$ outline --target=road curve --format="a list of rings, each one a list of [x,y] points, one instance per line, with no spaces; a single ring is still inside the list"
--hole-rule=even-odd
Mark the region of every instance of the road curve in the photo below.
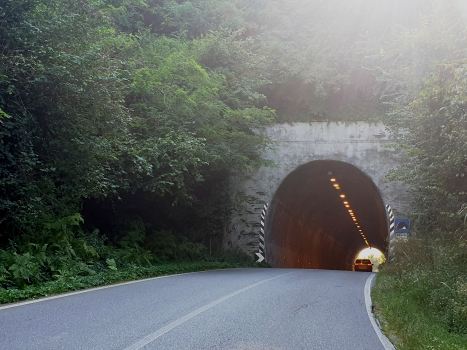
[[[146,280],[13,307],[0,308],[0,349],[14,350],[19,349],[108,349],[137,350],[141,349],[176,350],[182,349],[275,350],[331,349],[336,350],[385,350],[370,321],[365,304],[364,288],[370,273],[320,270],[251,268],[207,271]]]

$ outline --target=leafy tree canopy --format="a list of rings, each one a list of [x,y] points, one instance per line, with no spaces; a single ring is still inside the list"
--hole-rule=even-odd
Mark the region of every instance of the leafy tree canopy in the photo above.
[[[110,236],[119,234],[113,219],[139,216],[155,230],[173,230],[181,234],[202,237],[222,230],[222,219],[228,216],[232,206],[226,185],[231,172],[247,171],[268,163],[260,156],[272,144],[253,131],[276,121],[384,121],[401,135],[401,147],[407,147],[415,162],[392,175],[418,184],[425,214],[440,207],[458,222],[465,209],[465,136],[463,71],[466,57],[465,20],[460,2],[453,0],[375,1],[243,0],[88,0],[77,2],[61,0],[0,0],[0,220],[2,240],[38,231],[48,222],[81,213],[90,228],[97,227]],[[90,211],[101,211],[106,218],[99,219]],[[158,208],[155,215],[147,207]]]

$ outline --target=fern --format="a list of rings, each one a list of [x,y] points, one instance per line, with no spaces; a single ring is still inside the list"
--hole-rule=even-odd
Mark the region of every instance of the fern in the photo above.
[[[89,246],[93,247],[97,254],[101,258],[106,258],[109,253],[110,246],[104,244],[108,238],[104,235],[100,233],[99,229],[95,229],[91,231],[80,231],[75,234],[75,238],[83,241]]]
[[[0,287],[3,282],[7,281],[10,274],[8,270],[5,267],[5,266],[0,263]]]
[[[38,238],[41,244],[48,244],[48,249],[53,250],[58,250],[65,253],[70,257],[76,257],[76,254],[71,243],[73,239],[73,231],[79,229],[80,224],[85,221],[78,212],[77,214],[71,215],[49,223],[44,224],[43,230],[41,234]]]
[[[56,279],[67,277],[82,276],[88,276],[96,274],[96,272],[90,269],[88,265],[81,261],[69,260],[65,260],[61,267],[54,271],[53,277]]]
[[[85,241],[77,239],[72,239],[72,241],[71,245],[77,257],[81,258],[84,262],[91,263],[98,260],[99,259],[99,255],[94,248],[94,247],[88,245]]]
[[[177,257],[180,259],[185,260],[189,259],[192,260],[197,258],[201,258],[205,253],[207,249],[203,244],[191,242],[185,237],[179,237],[179,244],[177,248]]]
[[[130,226],[130,230],[126,232],[120,241],[120,245],[125,248],[128,247],[132,247],[136,244],[140,245],[144,242],[146,234],[146,229],[145,225],[143,221],[139,216],[137,218],[131,221],[129,225]]]
[[[119,250],[119,254],[122,261],[129,264],[135,264],[141,266],[149,266],[154,259],[152,252],[144,249],[135,243],[133,247],[127,247],[123,249]]]
[[[40,271],[38,265],[34,256],[29,253],[25,253],[20,255],[15,252],[13,255],[13,264],[9,268],[12,274],[14,282],[18,285],[24,285],[25,282],[31,282],[30,279],[38,275]]]
[[[158,261],[179,260],[191,260],[203,257],[206,251],[206,247],[199,243],[192,242],[187,238],[182,236],[178,238],[169,231],[157,231],[147,237],[144,247],[152,251],[156,256]]]
[[[115,259],[106,259],[106,263],[107,267],[111,270],[116,271],[118,270],[116,264]]]
[[[34,243],[30,243],[29,245],[31,250],[31,252],[37,261],[37,263],[41,265],[41,266],[45,266],[49,261],[49,259],[47,255],[47,252],[48,244],[43,244],[42,246],[38,244]]]
[[[169,231],[157,231],[147,237],[145,247],[154,253],[158,261],[166,261],[175,258],[178,244],[176,237]]]

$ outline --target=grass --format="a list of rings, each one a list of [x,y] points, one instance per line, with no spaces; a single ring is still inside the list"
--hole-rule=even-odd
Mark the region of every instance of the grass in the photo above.
[[[441,349],[446,350],[457,349],[467,349],[467,334],[460,334],[452,332],[445,328],[441,322],[437,313],[418,304],[417,299],[408,293],[393,286],[397,285],[392,277],[382,273],[377,276],[375,285],[372,291],[372,298],[374,305],[374,310],[376,315],[379,320],[386,335],[399,350],[428,350]]]
[[[392,261],[383,264],[372,291],[372,297],[375,313],[388,337],[399,350],[467,349],[467,268],[466,264],[467,250],[464,244],[452,237],[439,237],[435,239],[419,240],[414,239],[396,244]]]
[[[142,279],[160,276],[208,270],[244,267],[260,267],[265,265],[248,262],[240,262],[218,261],[211,262],[201,261],[199,262],[176,262],[161,264],[145,267],[131,265],[116,271],[110,270],[105,270],[89,276],[78,276],[64,277],[54,281],[49,281],[39,285],[34,285],[26,286],[22,289],[0,289],[0,304],[15,302],[30,299],[35,299],[61,293],[69,292],[89,288],[103,286],[115,283]]]

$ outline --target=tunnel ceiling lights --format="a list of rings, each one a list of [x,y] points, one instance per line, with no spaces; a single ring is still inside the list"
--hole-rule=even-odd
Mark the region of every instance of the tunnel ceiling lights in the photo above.
[[[359,230],[359,232],[364,240],[367,246],[371,248],[371,247],[362,230],[352,209],[348,209],[349,214]],[[334,183],[333,186],[336,190],[340,190],[341,189],[335,177],[331,177],[333,178],[330,178],[330,181]],[[350,208],[350,204],[347,200],[342,203],[344,204],[346,208]],[[347,195],[343,194],[340,194],[340,198],[345,199]],[[332,171],[331,173],[329,170],[328,175],[332,175]]]

